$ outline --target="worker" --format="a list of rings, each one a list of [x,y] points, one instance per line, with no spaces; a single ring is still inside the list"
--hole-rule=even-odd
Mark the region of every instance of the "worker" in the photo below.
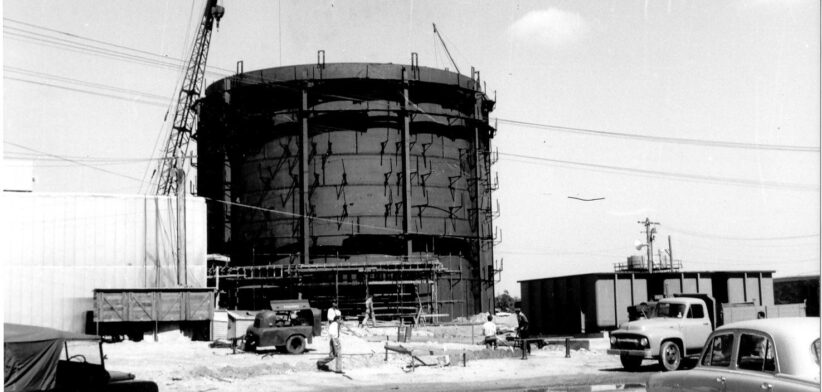
[[[332,323],[335,318],[335,317],[339,316],[341,319],[341,312],[338,308],[338,304],[335,300],[327,312],[327,318],[329,325]]]
[[[495,351],[497,348],[498,343],[496,333],[497,335],[497,327],[493,321],[493,316],[489,314],[487,317],[487,321],[483,324],[482,328],[484,337],[484,342],[486,349],[492,347]]]
[[[520,308],[516,308],[515,311],[517,318],[518,325],[517,329],[517,333],[521,343],[522,355],[522,360],[526,360],[529,353],[530,355],[530,346],[527,341],[528,335],[528,329],[529,323],[527,318]]]
[[[328,330],[329,340],[329,356],[317,361],[317,366],[318,370],[329,371],[327,364],[333,360],[335,360],[335,373],[342,373],[341,360],[340,326],[340,316],[338,315],[333,318]]]
[[[367,326],[370,319],[372,326],[376,326],[375,316],[374,312],[373,295],[371,294],[367,294],[365,305],[366,309],[365,318],[365,325]]]

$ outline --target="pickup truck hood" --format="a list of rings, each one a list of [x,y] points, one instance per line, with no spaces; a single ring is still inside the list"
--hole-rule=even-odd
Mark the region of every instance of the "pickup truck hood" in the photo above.
[[[651,329],[658,329],[665,328],[674,329],[678,327],[677,319],[671,318],[655,318],[651,319],[645,319],[637,320],[625,323],[619,329],[622,331],[631,331],[629,332],[645,331]]]

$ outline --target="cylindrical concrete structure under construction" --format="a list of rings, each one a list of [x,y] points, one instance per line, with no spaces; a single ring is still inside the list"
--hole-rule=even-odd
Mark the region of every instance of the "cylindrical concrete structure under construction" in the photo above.
[[[209,253],[230,253],[233,266],[291,266],[304,273],[289,282],[291,270],[278,269],[282,281],[269,282],[290,295],[296,293],[320,303],[336,299],[354,309],[358,298],[367,291],[376,294],[386,313],[401,315],[416,302],[427,311],[451,318],[493,309],[494,292],[491,161],[490,142],[494,132],[487,119],[495,103],[486,96],[477,77],[412,65],[346,63],[289,66],[241,73],[212,84],[202,102],[198,135],[198,194],[209,199]],[[263,277],[251,274],[256,284]]]

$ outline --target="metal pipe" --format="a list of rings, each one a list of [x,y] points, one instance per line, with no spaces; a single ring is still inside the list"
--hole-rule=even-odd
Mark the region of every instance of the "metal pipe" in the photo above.
[[[309,167],[308,160],[308,88],[311,86],[307,84],[301,89],[301,130],[299,143],[300,149],[300,174],[299,178],[300,184],[300,199],[301,231],[301,265],[309,264],[310,260],[309,248],[310,242],[310,220],[308,210],[309,205],[308,192],[308,171]]]

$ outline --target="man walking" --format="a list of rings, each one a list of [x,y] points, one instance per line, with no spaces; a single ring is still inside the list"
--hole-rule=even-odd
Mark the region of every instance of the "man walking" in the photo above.
[[[497,327],[493,321],[493,316],[489,314],[486,321],[482,326],[484,338],[484,341],[486,349],[493,347],[495,351],[497,348]]]
[[[368,326],[370,320],[372,328],[376,326],[373,304],[373,295],[367,293],[365,303],[365,313],[363,318],[360,322],[360,327],[364,326],[362,325]]]
[[[340,316],[334,316],[328,330],[329,340],[329,356],[317,361],[317,366],[318,370],[329,371],[327,364],[333,360],[335,360],[335,373],[342,373],[341,364],[341,354],[340,331]]]
[[[521,342],[522,355],[521,359],[526,360],[529,353],[530,355],[530,346],[527,341],[528,335],[528,327],[529,323],[527,318],[524,313],[523,314],[518,307],[515,311],[517,318],[518,325],[517,330],[518,336]]]

